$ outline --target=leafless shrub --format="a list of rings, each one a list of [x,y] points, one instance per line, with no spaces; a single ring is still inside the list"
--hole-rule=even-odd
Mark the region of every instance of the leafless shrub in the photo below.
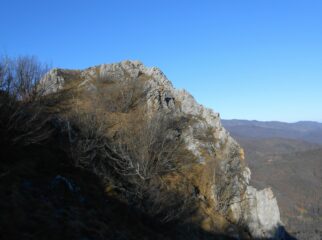
[[[11,58],[7,56],[2,56],[0,59],[0,87],[1,91],[6,93],[20,101],[31,101],[42,95],[44,89],[39,89],[38,84],[45,74],[49,70],[48,66],[39,62],[36,57],[32,56],[23,56],[16,58]]]
[[[157,114],[150,118],[146,115],[139,121],[134,121],[119,129],[114,139],[109,139],[106,133],[110,127],[104,120],[98,120],[97,114],[85,114],[83,115],[78,113],[75,117],[69,119],[71,126],[75,126],[75,129],[78,139],[72,148],[76,165],[89,169],[102,178],[106,184],[107,183],[119,191],[129,202],[142,211],[165,222],[171,221],[185,214],[193,209],[193,199],[188,193],[185,198],[179,197],[177,191],[170,191],[163,182],[162,177],[172,172],[178,172],[184,163],[180,156],[182,145],[180,137],[180,119],[174,119],[167,115]]]
[[[42,142],[50,136],[51,131],[48,123],[48,119],[43,113],[43,108],[39,101],[38,102],[40,94],[37,90],[37,84],[47,69],[33,57],[21,57],[14,59],[7,57],[2,57],[0,60],[0,107],[1,115],[0,120],[1,142],[5,145],[28,145]]]
[[[0,121],[1,135],[2,136],[1,141],[5,142],[11,145],[27,145],[39,143],[49,138],[52,131],[48,123],[48,118],[43,116],[41,110],[34,107],[33,104],[22,104],[14,100],[9,97],[2,96],[0,102],[0,109],[2,116]]]
[[[157,176],[173,171],[178,170],[178,157],[179,149],[182,145],[179,132],[174,127],[179,124],[167,116],[163,116],[159,113],[149,119],[142,118],[142,121],[137,121],[129,123],[117,132],[116,140],[109,141],[106,134],[109,127],[107,123],[102,120],[98,121],[96,114],[78,114],[70,118],[71,122],[80,129],[80,136],[76,152],[78,152],[78,161],[92,162],[100,156],[107,159],[106,164],[113,168],[119,175],[126,176],[130,178],[145,181]]]
[[[96,112],[90,112],[81,106],[82,111],[75,112],[74,116],[67,119],[71,127],[71,131],[75,131],[77,136],[76,142],[72,144],[72,154],[77,166],[89,169],[99,176],[107,185],[115,190],[132,205],[139,210],[164,222],[172,221],[192,211],[195,200],[191,190],[184,194],[174,189],[170,189],[164,182],[163,178],[169,174],[180,174],[180,170],[185,164],[186,159],[190,159],[186,154],[181,137],[181,132],[187,120],[172,113],[158,112],[148,114],[145,108],[147,90],[142,79],[129,79],[117,79],[105,81],[97,78],[97,90],[94,95],[90,95],[90,105],[95,107]],[[191,184],[187,182],[179,182],[175,184],[185,185],[191,188]]]
[[[69,115],[65,122],[66,127],[68,132],[68,136],[71,153],[75,165],[81,167],[92,170],[96,174],[103,177],[108,175],[106,172],[108,168],[109,161],[105,157],[105,148],[109,147],[107,139],[104,133],[106,126],[103,122],[99,122],[95,113],[87,113],[78,112]]]
[[[181,169],[187,162],[188,157],[181,138],[181,131],[184,126],[185,120],[179,117],[177,118],[170,113],[160,112],[150,117],[143,115],[143,118],[138,118],[137,121],[129,122],[117,133],[116,140],[117,145],[114,147],[118,155],[122,157],[122,162],[115,167],[120,174],[127,177],[132,184],[133,188],[131,190],[137,200],[136,204],[150,215],[156,217],[162,222],[166,222],[173,221],[194,210],[195,200],[191,189],[183,194],[170,188],[162,181],[163,177],[172,174],[180,174]],[[192,185],[188,182],[181,181],[185,178],[181,178],[176,184],[185,185],[187,189]]]
[[[180,137],[180,132],[176,129],[178,122],[166,113],[158,113],[149,118],[146,116],[138,121],[128,123],[128,127],[123,127],[118,133],[118,143],[115,147],[116,150],[126,161],[120,170],[123,174],[136,176],[143,180],[151,179],[153,176],[160,175],[173,171],[178,170],[178,163],[177,165],[178,158],[177,154],[180,147],[182,147],[182,143]]]

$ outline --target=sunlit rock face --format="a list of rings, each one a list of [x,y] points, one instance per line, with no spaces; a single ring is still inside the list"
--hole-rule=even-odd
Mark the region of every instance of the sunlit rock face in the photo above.
[[[40,82],[41,88],[44,89],[44,93],[46,94],[54,92],[56,92],[59,90],[63,89],[64,83],[64,77],[60,74],[58,69],[52,69],[52,70],[48,72],[45,76]]]
[[[276,232],[281,224],[280,219],[280,214],[276,199],[273,194],[272,189],[268,188],[259,191],[251,186],[247,186],[246,197],[248,199],[247,204],[247,210],[245,216],[245,220],[248,224],[250,232],[252,232],[253,236],[259,238],[268,238],[275,235],[278,232]]]
[[[45,93],[52,93],[58,91],[71,81],[77,81],[77,87],[81,87],[95,94],[101,84],[125,84],[135,81],[144,83],[142,87],[144,92],[143,101],[147,108],[148,114],[154,114],[160,111],[164,111],[179,116],[185,116],[189,123],[185,128],[182,134],[186,147],[195,158],[195,164],[200,166],[201,171],[194,173],[197,175],[204,172],[211,172],[207,175],[198,176],[194,179],[204,179],[195,181],[201,199],[208,201],[214,212],[220,212],[237,225],[246,229],[252,237],[278,239],[282,237],[278,230],[281,225],[279,209],[271,188],[267,188],[260,191],[249,185],[250,171],[244,163],[244,154],[242,149],[223,127],[218,113],[197,103],[193,96],[186,91],[175,89],[162,71],[155,67],[147,67],[138,61],[124,61],[116,64],[104,64],[83,70],[65,70],[55,69],[49,72],[46,77],[42,80],[41,84],[46,87]],[[222,202],[220,207],[220,199],[224,199],[222,194],[226,194],[233,190],[232,203]],[[220,182],[226,184],[219,187]],[[221,210],[225,207],[225,211]]]

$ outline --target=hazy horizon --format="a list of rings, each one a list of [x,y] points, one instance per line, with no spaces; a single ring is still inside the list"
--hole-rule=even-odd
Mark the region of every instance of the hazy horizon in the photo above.
[[[291,121],[291,122],[276,120],[265,120],[251,119],[247,119],[235,118],[229,119],[221,117],[222,120],[226,120],[230,121],[235,120],[248,121],[252,121],[267,122],[276,122],[291,123],[305,122],[309,122],[320,123],[322,124],[322,121],[319,121],[305,120]]]
[[[163,70],[176,88],[185,88],[202,104],[220,113],[223,119],[255,119],[263,121],[277,120],[287,122],[295,122],[304,119],[322,122],[322,67],[322,17],[321,13],[322,2],[317,0],[303,1],[225,1],[152,1],[148,3],[142,0],[134,1],[45,1],[35,0],[32,4],[27,1],[12,0],[2,2],[2,13],[0,17],[1,36],[0,41],[0,52],[13,56],[24,54],[30,54],[38,56],[40,60],[50,63],[55,67],[72,68],[84,68],[103,63],[117,62],[128,59],[138,59],[148,66],[156,66]]]

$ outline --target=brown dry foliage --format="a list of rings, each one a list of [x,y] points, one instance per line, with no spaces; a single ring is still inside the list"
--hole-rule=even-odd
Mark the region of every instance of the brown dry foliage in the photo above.
[[[188,155],[181,138],[181,132],[187,120],[170,113],[162,112],[149,114],[146,107],[144,81],[129,79],[129,81],[99,84],[97,95],[87,95],[86,103],[91,102],[88,108],[81,106],[78,111],[68,117],[72,131],[71,135],[77,135],[78,140],[72,147],[76,165],[89,169],[101,177],[108,186],[119,193],[126,201],[152,216],[156,216],[160,221],[165,222],[173,220],[193,210],[193,191],[186,191],[185,197],[181,197],[184,191],[169,187],[165,182],[164,178],[170,174],[180,174],[181,169],[191,160]],[[188,182],[177,182],[176,184],[189,185]],[[96,109],[91,111],[88,109]]]
[[[105,81],[101,77],[95,81],[98,87],[96,95],[99,99],[99,104],[104,106],[105,111],[111,112],[126,113],[130,112],[139,105],[143,104],[146,94],[147,90],[144,86],[144,81],[139,79],[135,79],[121,80],[113,82]]]

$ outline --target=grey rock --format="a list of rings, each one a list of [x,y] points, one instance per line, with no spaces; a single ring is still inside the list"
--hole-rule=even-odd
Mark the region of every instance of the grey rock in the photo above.
[[[63,77],[57,72],[60,70],[56,69],[53,69],[49,71],[40,82],[39,87],[40,91],[41,91],[45,94],[53,93],[63,88],[65,81]]]
[[[282,224],[280,218],[280,214],[276,199],[271,189],[272,188],[266,188],[260,191],[248,185],[246,193],[246,209],[245,213],[244,218],[248,225],[249,230],[254,238],[269,238],[273,237],[278,238],[277,233],[278,229]]]

